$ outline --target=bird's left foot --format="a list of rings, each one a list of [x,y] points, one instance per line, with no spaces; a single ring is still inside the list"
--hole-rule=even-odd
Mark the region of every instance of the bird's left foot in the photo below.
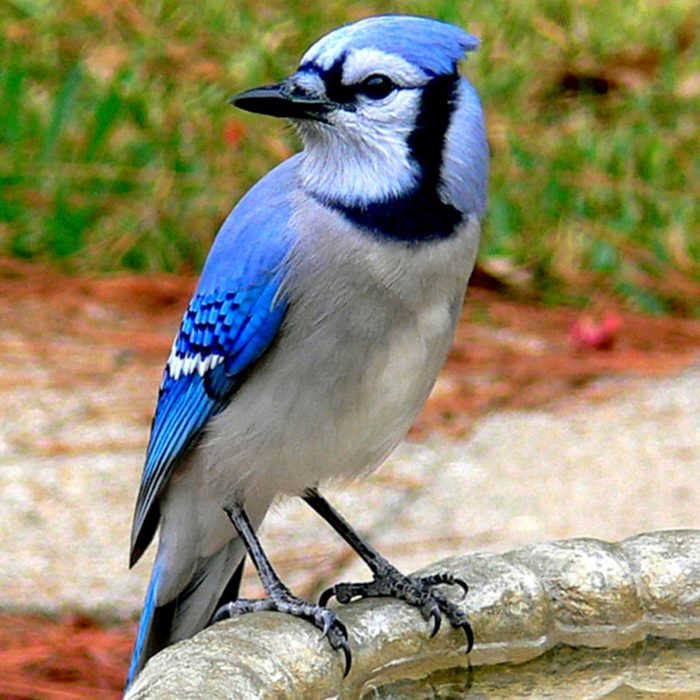
[[[390,597],[398,599],[418,608],[426,621],[433,621],[432,637],[436,635],[441,626],[441,616],[444,615],[453,628],[462,628],[467,638],[467,654],[471,651],[474,641],[473,631],[465,613],[443,593],[434,587],[440,585],[455,585],[460,587],[465,597],[469,588],[464,581],[449,574],[439,574],[418,577],[404,575],[391,565],[387,565],[375,574],[374,581],[363,583],[339,583],[324,591],[320,597],[319,604],[323,608],[334,595],[340,603],[345,604],[356,598],[379,597]]]

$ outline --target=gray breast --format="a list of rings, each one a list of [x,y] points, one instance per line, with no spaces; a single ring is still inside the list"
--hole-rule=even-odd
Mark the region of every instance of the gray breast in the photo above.
[[[207,461],[228,463],[226,483],[215,485],[223,491],[294,493],[328,478],[351,477],[376,467],[402,439],[424,403],[447,354],[476,251],[479,230],[476,220],[466,225],[452,239],[417,250],[381,242],[354,229],[334,213],[312,203],[297,214],[298,240],[286,264],[286,275],[282,290],[289,300],[289,309],[278,338],[236,395],[227,410],[212,421],[206,442]]]
[[[303,231],[289,261],[289,273],[283,288],[291,303],[283,331],[285,350],[294,358],[297,398],[316,423],[316,440],[321,440],[318,425],[327,427],[329,446],[344,462],[326,467],[330,471],[355,472],[373,468],[404,436],[425,401],[448,352],[478,243],[478,224],[471,220],[449,240],[411,247],[390,241],[380,241],[354,228],[335,213],[315,204],[299,209],[303,212],[294,223]]]

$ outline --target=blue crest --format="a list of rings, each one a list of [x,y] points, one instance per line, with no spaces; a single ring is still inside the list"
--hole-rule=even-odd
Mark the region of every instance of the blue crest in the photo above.
[[[302,65],[309,62],[331,62],[349,49],[373,48],[384,52],[398,55],[431,76],[453,73],[456,63],[464,58],[466,53],[478,49],[479,39],[457,26],[427,17],[399,15],[380,15],[363,19],[335,30],[324,36],[307,51],[302,60]]]

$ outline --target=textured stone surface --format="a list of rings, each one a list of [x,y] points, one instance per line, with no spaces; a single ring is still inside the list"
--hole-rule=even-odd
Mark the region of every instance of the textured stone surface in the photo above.
[[[626,643],[626,630],[633,638],[637,636],[636,629],[643,614],[639,592],[629,564],[615,545],[590,539],[579,539],[537,544],[512,553],[508,558],[528,568],[538,576],[544,589],[544,594],[552,608],[556,627],[561,641],[572,643],[585,643],[606,646],[613,635],[620,643]]]
[[[696,623],[700,623],[700,561],[696,555],[700,546],[700,532],[681,532],[676,535],[665,533],[650,533],[631,538],[621,544],[621,548],[635,575],[648,622],[656,628],[673,628],[673,636],[684,637],[683,628],[688,625],[687,637],[693,637]]]
[[[526,661],[563,642],[615,648],[627,646],[652,634],[681,638],[700,637],[696,587],[689,581],[700,566],[700,531],[669,531],[640,536],[617,545],[590,539],[544,543],[504,555],[471,555],[452,557],[422,571],[447,571],[468,581],[472,589],[465,599],[452,586],[446,592],[468,612],[477,642],[468,660],[475,665]],[[430,627],[416,610],[394,600],[378,599],[353,603],[341,609],[341,617],[349,629],[354,662],[349,678],[342,680],[342,659],[310,624],[273,613],[249,615],[214,626],[193,638],[166,649],[149,662],[128,695],[129,700],[159,698],[294,698],[357,697],[365,690],[402,678],[425,675],[425,669],[465,664],[463,633],[444,624],[436,638],[429,638]],[[591,693],[610,692],[626,678],[606,654],[592,675],[590,663],[563,654],[568,666],[545,681],[540,697],[583,698],[574,691],[585,682]],[[681,661],[670,654],[668,664],[677,671],[698,648],[689,644]],[[652,664],[645,665],[653,667],[645,682],[663,685],[668,677]],[[516,697],[512,688],[499,676],[499,693],[487,697]],[[663,592],[642,595],[641,588]]]

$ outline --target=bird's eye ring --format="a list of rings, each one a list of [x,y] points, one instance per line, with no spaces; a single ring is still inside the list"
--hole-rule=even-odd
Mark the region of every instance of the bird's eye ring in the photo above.
[[[372,74],[363,80],[358,87],[358,93],[366,96],[372,99],[382,99],[388,96],[396,87],[395,83],[385,75],[377,74]]]

